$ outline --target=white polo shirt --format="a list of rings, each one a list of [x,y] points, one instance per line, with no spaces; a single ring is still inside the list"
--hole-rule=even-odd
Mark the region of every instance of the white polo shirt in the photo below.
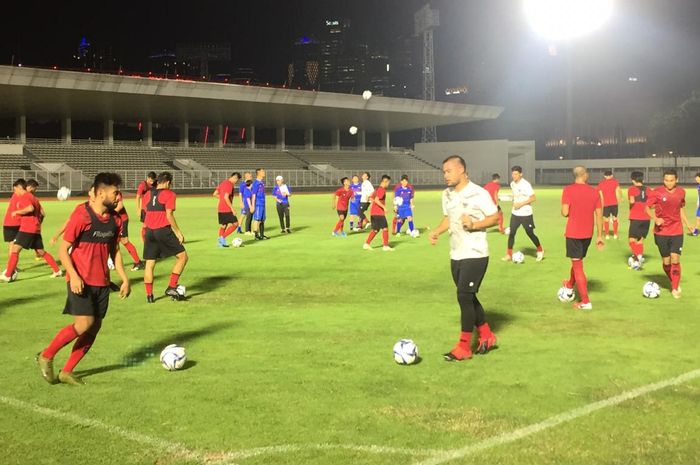
[[[512,181],[510,185],[513,195],[513,203],[522,202],[527,200],[535,194],[531,184],[522,177],[518,183]],[[517,209],[512,209],[512,215],[519,216],[528,216],[533,215],[533,207],[529,204]]]
[[[450,238],[450,259],[455,260],[460,260],[472,258],[481,258],[488,257],[489,253],[486,231],[468,231],[463,228],[462,215],[468,215],[475,221],[480,221],[489,216],[496,214],[498,210],[487,190],[470,181],[465,188],[458,192],[453,188],[448,188],[443,192],[442,199],[443,212],[450,222],[449,230]]]
[[[369,201],[369,198],[374,191],[375,190],[372,184],[369,180],[364,180],[361,185],[361,197],[360,201],[361,203],[365,203]]]

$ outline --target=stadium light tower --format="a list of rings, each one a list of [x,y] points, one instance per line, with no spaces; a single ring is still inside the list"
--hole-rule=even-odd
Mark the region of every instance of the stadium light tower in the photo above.
[[[415,34],[422,37],[422,70],[423,92],[423,100],[435,101],[435,78],[434,61],[433,30],[439,26],[439,11],[432,9],[429,4],[414,14]],[[421,142],[437,142],[436,127],[432,126],[423,128]]]

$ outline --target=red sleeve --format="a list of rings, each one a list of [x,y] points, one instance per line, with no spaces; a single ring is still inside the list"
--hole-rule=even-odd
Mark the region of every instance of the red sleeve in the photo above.
[[[118,229],[117,240],[122,237],[123,233],[123,220],[117,215],[114,216]]]
[[[647,199],[647,205],[650,207],[654,207],[656,203],[657,199],[657,195],[656,191],[651,191]]]
[[[685,207],[686,203],[685,194],[685,190],[681,188],[681,207]]]
[[[563,189],[562,195],[562,199],[561,201],[562,205],[570,205],[571,203],[571,201],[569,193],[569,188],[567,187]]]
[[[173,210],[173,212],[176,208],[176,196],[174,192],[170,190],[167,190],[168,194],[167,199],[165,199],[165,206],[166,210]]]
[[[70,218],[63,235],[64,240],[70,243],[74,243],[83,231],[85,231],[91,222],[87,212],[82,208],[79,210],[74,211]]]
[[[32,203],[31,198],[30,200],[31,195],[26,194],[21,196],[20,196],[16,204],[16,210],[20,210],[25,208],[30,205],[32,205]]]

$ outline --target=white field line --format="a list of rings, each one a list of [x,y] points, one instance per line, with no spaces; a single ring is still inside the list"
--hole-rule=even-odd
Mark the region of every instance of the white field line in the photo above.
[[[695,379],[700,378],[700,368],[672,378],[643,386],[627,391],[615,396],[577,408],[562,413],[548,418],[540,422],[469,445],[459,449],[441,452],[423,461],[418,462],[414,465],[439,465],[454,460],[460,459],[475,453],[513,442],[526,437],[591,414],[595,412],[669,387],[678,385]]]

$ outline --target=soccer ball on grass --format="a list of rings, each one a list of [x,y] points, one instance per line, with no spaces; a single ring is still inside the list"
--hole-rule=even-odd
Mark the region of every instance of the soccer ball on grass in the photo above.
[[[232,246],[236,248],[238,248],[242,246],[243,244],[243,240],[240,238],[234,238],[231,243]]]
[[[643,287],[642,292],[644,297],[651,299],[659,298],[661,292],[661,288],[657,283],[653,282],[646,282]]]
[[[415,363],[418,357],[418,349],[415,343],[410,339],[401,339],[394,345],[393,350],[394,359],[397,364],[404,365],[409,365]]]
[[[163,367],[164,368],[169,371],[173,371],[181,369],[184,365],[187,359],[186,353],[184,347],[177,346],[176,344],[171,344],[164,348],[160,355],[160,361]]]
[[[575,297],[573,289],[571,289],[562,286],[558,291],[557,296],[560,302],[571,302],[573,301]]]
[[[523,253],[520,251],[518,251],[512,254],[512,262],[516,264],[520,264],[524,263],[525,257]]]

